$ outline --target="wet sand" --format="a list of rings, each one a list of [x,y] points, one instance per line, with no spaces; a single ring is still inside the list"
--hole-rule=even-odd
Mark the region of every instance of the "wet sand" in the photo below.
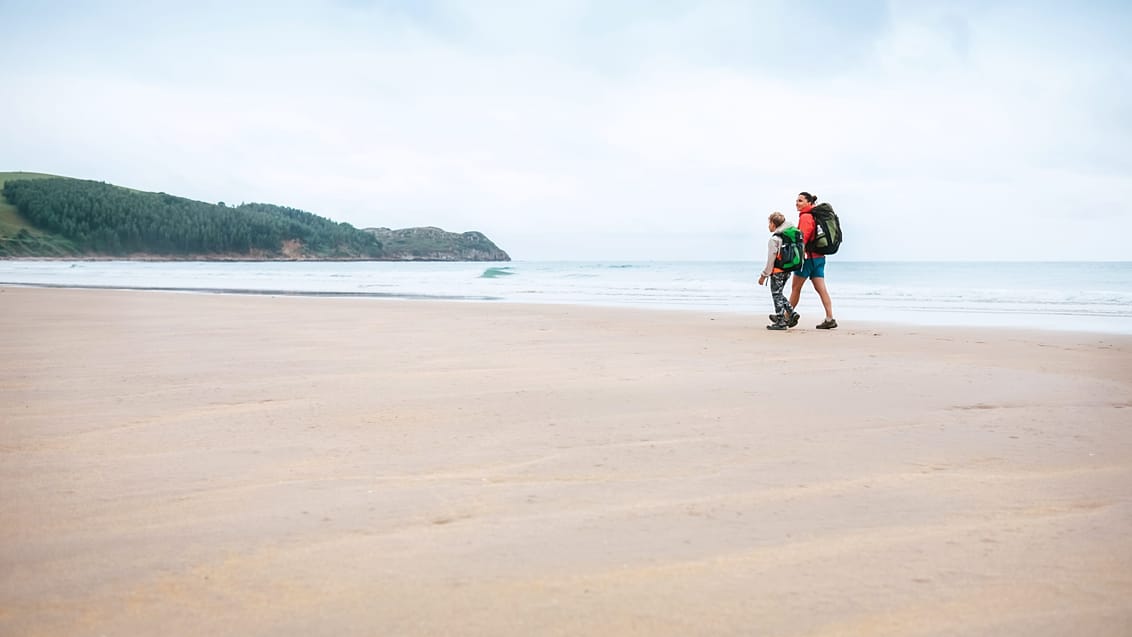
[[[764,316],[494,304],[4,288],[0,290],[0,428],[0,634],[7,635],[787,635],[1051,635],[1128,636],[1132,625],[1132,336],[851,324],[826,333],[809,318],[789,334],[766,332]]]

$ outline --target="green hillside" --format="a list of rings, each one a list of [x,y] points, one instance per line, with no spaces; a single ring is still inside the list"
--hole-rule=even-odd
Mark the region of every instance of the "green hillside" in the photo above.
[[[382,244],[370,233],[300,210],[267,204],[251,203],[233,207],[196,201],[163,193],[143,192],[100,182],[32,173],[0,173],[0,257],[88,257],[202,259],[382,259]]]
[[[419,227],[396,230],[385,228],[365,228],[382,242],[387,258],[399,260],[428,261],[510,261],[509,255],[498,247],[480,232],[451,233],[434,227]]]
[[[98,258],[192,260],[398,260],[489,261],[510,260],[509,256],[480,232],[449,233],[437,228],[379,229],[362,230],[301,210],[265,203],[243,203],[237,206],[201,202],[163,193],[144,192],[101,182],[27,172],[0,173],[0,258]]]
[[[64,257],[79,254],[78,250],[73,243],[64,238],[39,230],[20,214],[19,210],[2,195],[6,181],[58,178],[57,176],[40,173],[22,172],[2,172],[0,176],[0,256],[53,257]]]

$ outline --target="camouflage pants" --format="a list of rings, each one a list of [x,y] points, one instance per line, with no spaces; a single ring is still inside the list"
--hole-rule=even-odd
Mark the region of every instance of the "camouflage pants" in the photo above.
[[[787,272],[778,272],[771,274],[769,282],[773,302],[776,314],[781,320],[785,320],[790,314],[793,314],[793,309],[784,293],[784,288],[791,275]]]

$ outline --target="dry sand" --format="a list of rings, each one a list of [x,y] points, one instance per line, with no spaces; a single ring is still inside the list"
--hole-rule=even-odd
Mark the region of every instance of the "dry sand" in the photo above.
[[[763,330],[763,317],[488,304],[0,288],[0,418],[0,635],[1020,635],[1132,635],[1132,337],[1110,335],[846,325],[829,333],[813,329],[814,319],[786,335]]]

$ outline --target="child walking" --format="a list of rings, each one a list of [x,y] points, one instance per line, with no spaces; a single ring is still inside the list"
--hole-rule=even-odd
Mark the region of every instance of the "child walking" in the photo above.
[[[766,326],[768,330],[785,330],[796,325],[800,317],[794,310],[783,292],[785,286],[790,277],[790,271],[798,268],[801,264],[802,256],[799,230],[789,222],[781,212],[777,211],[768,216],[768,229],[771,233],[769,238],[766,263],[757,283],[762,286],[769,277],[771,293],[775,314],[770,315],[771,324]]]

